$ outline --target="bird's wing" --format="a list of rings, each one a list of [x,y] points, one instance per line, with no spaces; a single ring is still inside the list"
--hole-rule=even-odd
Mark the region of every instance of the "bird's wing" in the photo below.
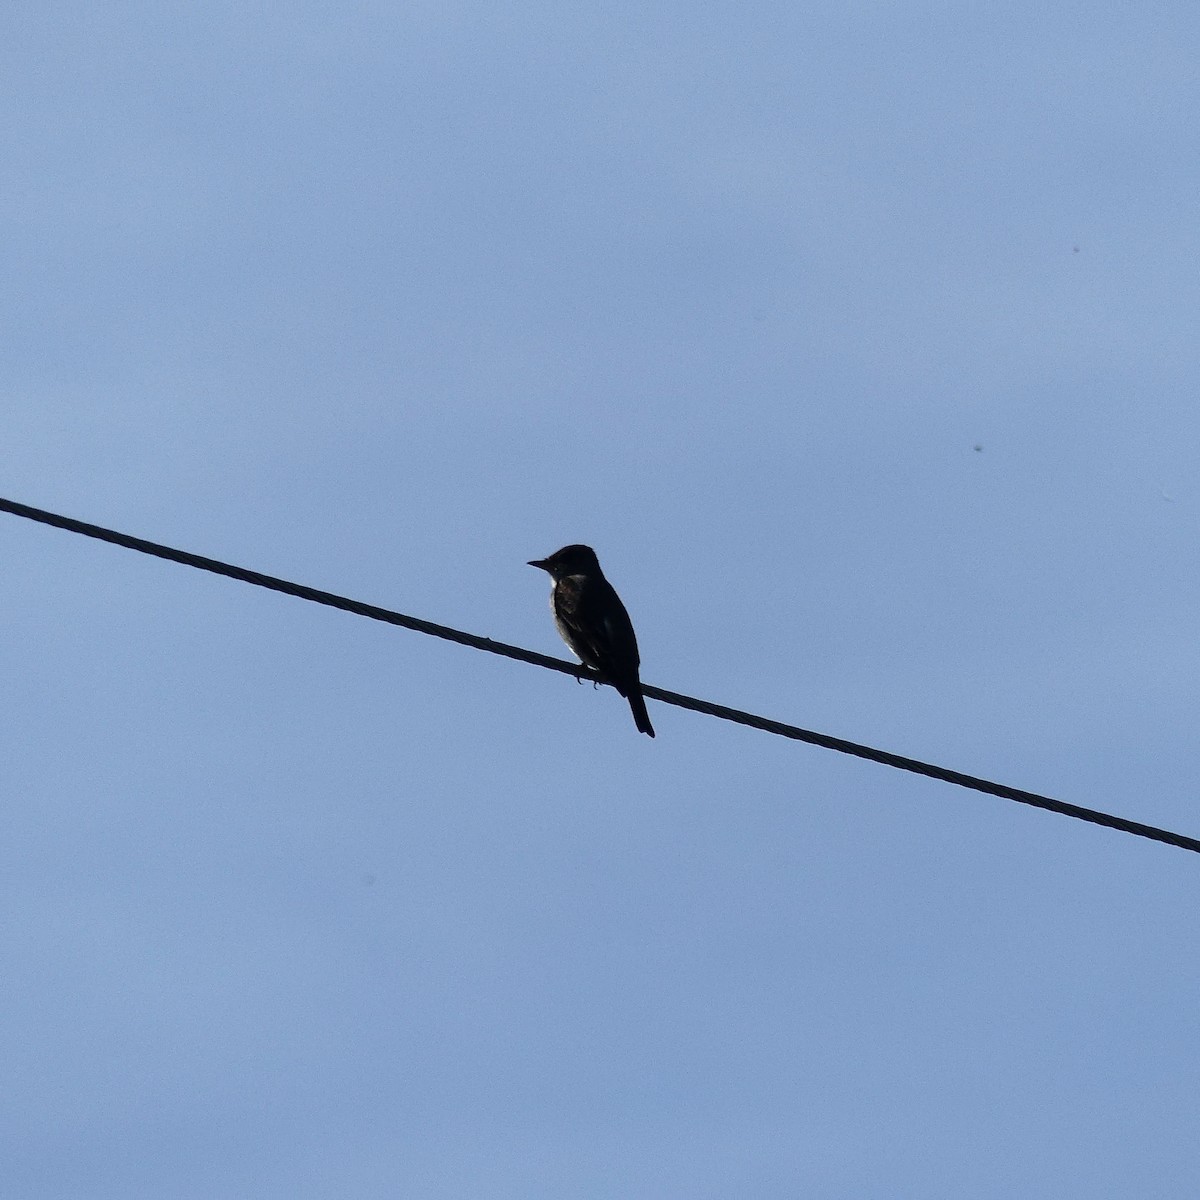
[[[627,682],[636,681],[639,659],[635,635],[628,615],[614,589],[604,580],[597,581],[584,576],[569,576],[559,581],[554,594],[555,614],[564,638],[585,664],[598,671],[622,690]]]

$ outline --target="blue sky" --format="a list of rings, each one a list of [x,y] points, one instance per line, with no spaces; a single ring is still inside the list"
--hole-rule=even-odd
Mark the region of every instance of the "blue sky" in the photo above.
[[[635,619],[646,681],[1195,835],[1197,815],[1197,228],[1200,17],[1192,5],[921,4],[489,6],[456,3],[340,6],[7,5],[0,22],[2,495],[564,657],[532,559],[574,540],[592,543]],[[1200,1185],[1197,913],[1200,865],[1192,855],[652,704],[657,740],[638,737],[620,697],[550,674],[6,517],[0,520],[5,705],[0,843],[0,1143],[11,1197],[867,1197],[1078,1198],[1192,1195]]]

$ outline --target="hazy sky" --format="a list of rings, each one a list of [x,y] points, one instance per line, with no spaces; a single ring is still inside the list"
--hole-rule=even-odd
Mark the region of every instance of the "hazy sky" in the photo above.
[[[534,559],[574,540],[593,544],[636,622],[646,681],[1187,833],[1200,834],[1198,772],[1200,12],[1193,3],[612,5],[9,4],[0,15],[0,495],[563,657]],[[0,727],[0,1173],[13,1200],[484,1197],[1124,1199],[1200,1192],[1200,858],[653,703],[657,740],[639,737],[619,696],[548,673],[0,515],[3,711]]]

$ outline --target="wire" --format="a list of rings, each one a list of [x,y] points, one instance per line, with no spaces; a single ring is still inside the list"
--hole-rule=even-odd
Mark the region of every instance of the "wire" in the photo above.
[[[588,668],[373,605],[36,508],[0,497],[0,511],[264,588],[583,679],[596,679]],[[648,685],[642,685],[646,696],[669,704],[931,778],[1200,854],[1200,839],[1018,789],[910,758]]]

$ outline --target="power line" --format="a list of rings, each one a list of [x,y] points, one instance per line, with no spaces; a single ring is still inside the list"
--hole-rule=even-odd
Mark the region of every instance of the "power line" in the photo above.
[[[288,595],[584,679],[595,678],[587,668],[512,645],[485,638],[335,594],[1,498],[0,511]],[[642,685],[646,696],[669,704],[931,778],[1187,850],[1200,853],[1199,839],[1018,789],[910,758],[648,685]]]

